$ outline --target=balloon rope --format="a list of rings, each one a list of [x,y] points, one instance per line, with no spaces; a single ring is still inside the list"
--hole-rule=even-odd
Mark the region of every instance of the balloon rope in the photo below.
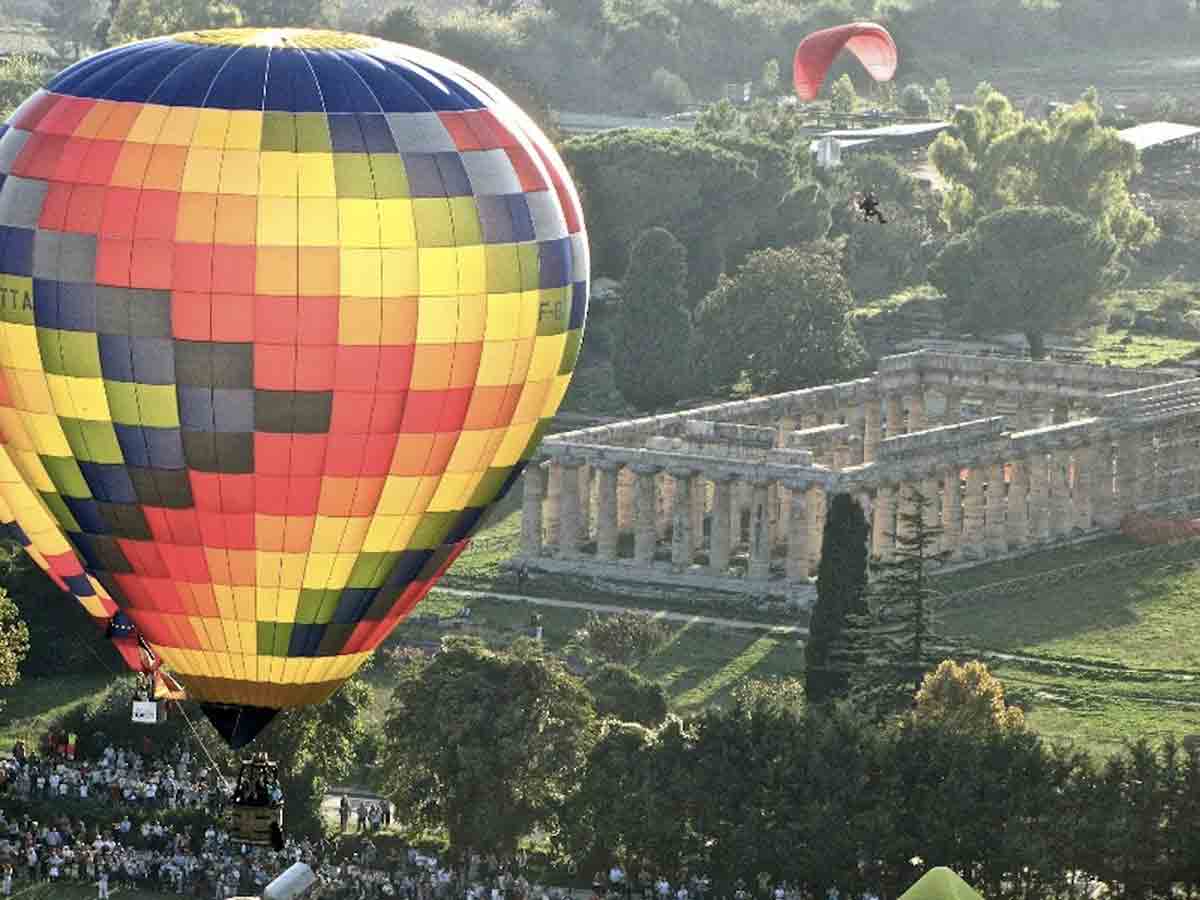
[[[227,781],[226,777],[220,766],[213,757],[192,721],[187,714],[183,704],[178,701],[173,701],[176,707],[183,715],[190,728],[195,739],[209,761],[216,770],[220,778],[223,783]]]

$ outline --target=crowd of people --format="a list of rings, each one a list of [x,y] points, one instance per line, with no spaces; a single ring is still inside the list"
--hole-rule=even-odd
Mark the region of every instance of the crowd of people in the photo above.
[[[63,741],[45,745],[40,756],[18,743],[10,758],[0,760],[0,897],[11,896],[35,882],[91,884],[102,899],[124,887],[219,900],[242,894],[260,894],[267,883],[297,860],[309,864],[319,876],[313,900],[561,900],[562,892],[543,889],[495,860],[475,859],[469,872],[453,873],[434,856],[410,850],[383,852],[371,840],[391,824],[391,805],[380,801],[339,798],[342,838],[337,841],[289,840],[282,851],[241,844],[223,827],[223,811],[233,796],[233,784],[195,758],[184,744],[158,753],[148,741],[141,749],[107,746],[96,759],[75,758],[74,743]],[[169,821],[171,810],[193,810],[210,818],[202,834]],[[49,808],[54,812],[39,821],[29,811]]]
[[[183,745],[158,753],[148,741],[140,750],[107,746],[96,760],[76,758],[69,743],[52,743],[40,758],[19,744],[9,759],[0,760],[0,899],[36,882],[92,884],[100,900],[123,887],[219,900],[243,894],[260,894],[269,881],[298,860],[310,865],[319,877],[313,900],[564,900],[566,892],[529,881],[524,856],[507,863],[475,856],[466,870],[453,870],[433,856],[412,849],[381,851],[371,839],[391,824],[392,809],[387,802],[342,796],[338,800],[340,835],[337,841],[288,840],[282,851],[242,844],[225,829],[223,813],[235,793],[232,783],[201,762]],[[681,871],[673,879],[645,869],[627,875],[620,865],[594,876],[591,900],[708,900],[711,884],[705,876]],[[760,880],[752,884],[738,883],[730,900],[801,900],[797,889]],[[174,823],[165,812],[190,809],[209,819],[202,832]],[[28,810],[46,810],[48,805],[54,813],[36,821]]]

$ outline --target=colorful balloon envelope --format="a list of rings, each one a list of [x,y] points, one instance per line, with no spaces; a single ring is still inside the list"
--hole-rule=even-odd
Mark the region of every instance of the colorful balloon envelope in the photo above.
[[[102,624],[122,611],[234,746],[248,742],[280,709],[321,702],[360,666],[449,566],[488,508],[512,487],[563,397],[578,355],[588,300],[588,250],[578,196],[555,149],[531,120],[489,82],[444,58],[367,37],[315,31],[246,29],[187,33],[117,47],[71,66],[16,110],[0,137],[0,519],[37,562]]]
[[[897,48],[890,34],[883,26],[868,22],[859,22],[815,31],[802,40],[795,53],[793,79],[796,92],[799,98],[805,101],[813,101],[818,95],[828,70],[843,49],[849,50],[862,64],[875,81],[889,81],[894,75],[898,61]]]

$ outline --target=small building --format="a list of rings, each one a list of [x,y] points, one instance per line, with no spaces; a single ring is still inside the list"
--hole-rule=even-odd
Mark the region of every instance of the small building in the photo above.
[[[1143,123],[1117,132],[1121,139],[1133,145],[1139,152],[1144,162],[1167,157],[1183,152],[1194,153],[1200,148],[1200,127],[1185,124],[1161,121]]]

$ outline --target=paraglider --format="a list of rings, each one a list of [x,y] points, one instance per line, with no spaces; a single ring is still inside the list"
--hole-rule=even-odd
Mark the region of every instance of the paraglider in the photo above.
[[[0,521],[60,587],[74,595],[103,630],[113,621],[137,667],[169,668],[233,747],[244,746],[282,709],[321,702],[360,666],[453,562],[489,507],[514,485],[566,391],[580,348],[588,299],[588,248],[579,199],[559,155],[531,119],[486,80],[444,58],[370,37],[294,29],[233,29],[183,33],[112,48],[75,64],[19,107],[0,133]]]
[[[818,95],[828,70],[839,53],[845,48],[853,53],[875,81],[888,81],[894,76],[897,65],[897,48],[891,36],[883,26],[868,22],[858,22],[813,32],[803,39],[795,52],[793,77],[796,93],[802,101],[813,101]]]
[[[875,217],[879,224],[886,224],[886,220],[883,216],[879,208],[879,202],[878,198],[872,190],[867,190],[862,196],[858,198],[857,205],[862,214],[862,220],[866,222]]]

